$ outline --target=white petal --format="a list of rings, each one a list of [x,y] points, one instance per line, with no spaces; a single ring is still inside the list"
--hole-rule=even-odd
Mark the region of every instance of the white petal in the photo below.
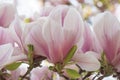
[[[4,44],[6,45],[1,45],[0,48],[0,67],[2,67],[10,60],[13,53],[14,47],[13,49],[12,44]]]
[[[88,52],[84,54],[77,54],[79,53],[75,54],[75,57],[74,55],[73,59],[83,70],[90,71],[95,71],[99,69],[100,68],[100,64],[97,58],[93,55],[92,54],[94,53],[90,52]]]

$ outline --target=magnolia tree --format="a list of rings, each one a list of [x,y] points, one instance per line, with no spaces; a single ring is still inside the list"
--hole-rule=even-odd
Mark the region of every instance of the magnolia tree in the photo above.
[[[120,80],[120,26],[120,22],[109,12],[104,12],[99,14],[94,17],[94,20],[92,24],[90,24],[84,21],[80,12],[77,8],[63,5],[50,8],[51,9],[44,9],[41,13],[37,18],[26,18],[24,19],[20,17],[17,13],[15,6],[14,6],[10,4],[3,3],[5,4],[0,4],[0,80],[101,80],[105,78],[105,77],[112,76],[117,79]]]

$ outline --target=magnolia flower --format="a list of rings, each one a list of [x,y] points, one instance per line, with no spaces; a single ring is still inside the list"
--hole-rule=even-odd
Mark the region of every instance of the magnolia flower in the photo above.
[[[14,19],[15,14],[16,10],[14,6],[12,4],[2,3],[4,4],[0,4],[0,26],[3,27],[9,27],[9,26]]]
[[[17,15],[15,18],[15,19],[11,24],[9,28],[11,34],[11,38],[13,42],[17,44],[18,45],[14,47],[16,47],[16,52],[17,52],[19,53],[17,54],[23,53],[27,53],[27,48],[25,44],[25,41],[26,37],[31,29],[33,25],[32,23],[26,23],[21,20]],[[19,51],[20,52],[18,52],[18,51]]]
[[[14,46],[13,47],[14,43],[14,42],[11,37],[12,37],[12,36],[11,32],[9,28],[6,28],[0,27],[0,41],[1,51],[0,49],[1,54],[1,56],[0,54],[1,60],[0,69],[4,67],[6,65],[16,61],[24,59],[26,56],[21,54],[18,55]],[[5,58],[5,62],[4,60]]]
[[[7,65],[14,62],[22,59],[22,56],[17,55],[19,56],[17,56],[13,55],[14,51],[14,46],[13,48],[12,44],[9,43],[9,44],[0,45],[0,53],[1,51],[0,56],[0,69],[1,69]]]
[[[26,41],[28,44],[32,44],[34,46],[35,50],[35,55],[38,55],[47,57],[49,61],[54,63],[61,62],[62,62],[64,58],[65,58],[68,53],[68,51],[74,46],[72,45],[77,45],[77,41],[78,43],[82,35],[83,31],[83,22],[81,17],[79,13],[74,8],[65,6],[58,6],[52,11],[47,19],[47,20],[42,21],[37,23],[39,24],[37,25],[36,25],[32,28],[28,38]]]
[[[105,12],[103,13],[102,13],[98,15],[95,17],[94,26],[94,30],[99,41],[104,53],[105,53],[108,63],[110,64],[119,71],[120,71],[120,43],[119,45],[120,39],[120,24],[118,20],[109,12]]]

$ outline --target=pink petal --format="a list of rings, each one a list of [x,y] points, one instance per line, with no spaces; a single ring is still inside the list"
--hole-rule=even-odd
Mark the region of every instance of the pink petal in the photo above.
[[[20,48],[24,47],[22,45],[22,39],[21,39],[23,31],[22,28],[26,26],[21,25],[23,24],[22,21],[17,17],[19,16],[16,16],[14,21],[12,23],[9,28],[12,35],[11,38],[12,38],[14,42],[16,42],[19,46]]]
[[[40,16],[49,16],[50,12],[55,8],[52,6],[48,6],[50,7],[43,7],[41,11]]]
[[[93,34],[90,27],[86,22],[85,24],[85,29],[84,34],[83,38],[84,36],[84,41],[82,46],[82,50],[85,54],[85,52],[93,50]]]
[[[105,53],[109,62],[111,63],[115,56],[116,55],[117,55],[120,48],[119,41],[120,43],[120,34],[119,36],[120,32],[120,24],[118,20],[117,21],[117,17],[116,19],[112,14],[108,12],[105,12],[101,14],[96,17],[95,18],[96,21],[94,23],[94,30],[101,45],[103,49],[103,50]]]
[[[61,26],[63,27],[64,23],[64,20],[68,10],[69,10],[69,7],[64,5],[65,6],[61,5],[63,6],[58,6],[54,8],[51,12],[49,16],[51,18],[55,21]]]
[[[42,18],[41,19],[37,21],[32,24],[33,28],[31,29],[30,33],[27,37],[25,43],[26,44],[32,44],[34,46],[35,50],[35,55],[47,56],[48,52],[48,50],[46,46],[46,43],[43,37],[42,28],[43,30],[43,25],[46,19]]]
[[[10,60],[11,57],[13,53],[14,47],[13,49],[12,44],[3,44],[5,45],[1,45],[0,48],[0,68],[1,68],[5,65],[7,64],[8,60]]]
[[[49,20],[48,23],[47,21],[43,29],[43,36],[47,44],[47,45],[49,52],[49,57],[52,62],[56,62],[64,60],[63,59],[62,44],[63,39],[62,26],[60,26],[57,22],[53,20]]]
[[[100,64],[97,58],[95,58],[97,57],[93,55],[94,53],[90,51],[84,54],[81,54],[77,53],[74,55],[73,59],[83,70],[90,71],[95,71],[99,69],[100,68]],[[96,52],[96,54],[97,54],[97,53]],[[94,67],[93,68],[93,66],[94,66]]]
[[[0,26],[5,27],[9,27],[10,23],[13,21],[15,14],[16,10],[14,6],[12,4],[8,4],[4,3],[5,4],[1,4],[0,7]]]
[[[43,79],[48,80],[52,78],[52,73],[50,72],[53,72],[47,69],[49,68],[45,67],[41,67],[43,68],[38,67],[36,68],[34,68],[31,72],[31,74],[30,79],[33,80],[45,80]]]
[[[0,45],[8,43],[12,42],[11,43],[13,42],[11,38],[11,34],[9,29],[7,28],[0,27]]]
[[[65,57],[68,52],[69,49],[70,51],[70,49],[73,45],[77,45],[78,42],[82,40],[82,37],[84,29],[83,25],[83,21],[79,13],[80,12],[76,12],[78,11],[73,8],[70,8],[68,11],[68,12],[65,17],[64,22],[63,32],[64,30],[63,34],[64,32],[64,40],[63,47],[64,55]]]
[[[84,38],[82,48],[83,53],[87,52],[88,51],[93,51],[98,53],[102,53],[102,49],[100,43],[99,45],[98,39],[97,39],[95,34],[92,30],[92,27],[87,24],[89,23],[85,23],[84,26],[85,26],[84,37],[83,35]]]

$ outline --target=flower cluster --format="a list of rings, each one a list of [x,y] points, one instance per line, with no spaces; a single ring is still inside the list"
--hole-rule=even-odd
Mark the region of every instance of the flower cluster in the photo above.
[[[0,4],[0,60],[0,80],[101,80],[105,77],[112,76],[118,79],[119,80],[120,78],[120,43],[119,45],[120,39],[120,22],[109,12],[104,12],[99,14],[95,16],[93,21],[92,24],[87,23],[83,18],[80,11],[76,8],[71,6],[61,5],[54,7],[50,9],[44,9],[41,13],[37,18],[24,18],[24,19],[19,16],[16,9],[14,5],[3,3],[5,4]]]

